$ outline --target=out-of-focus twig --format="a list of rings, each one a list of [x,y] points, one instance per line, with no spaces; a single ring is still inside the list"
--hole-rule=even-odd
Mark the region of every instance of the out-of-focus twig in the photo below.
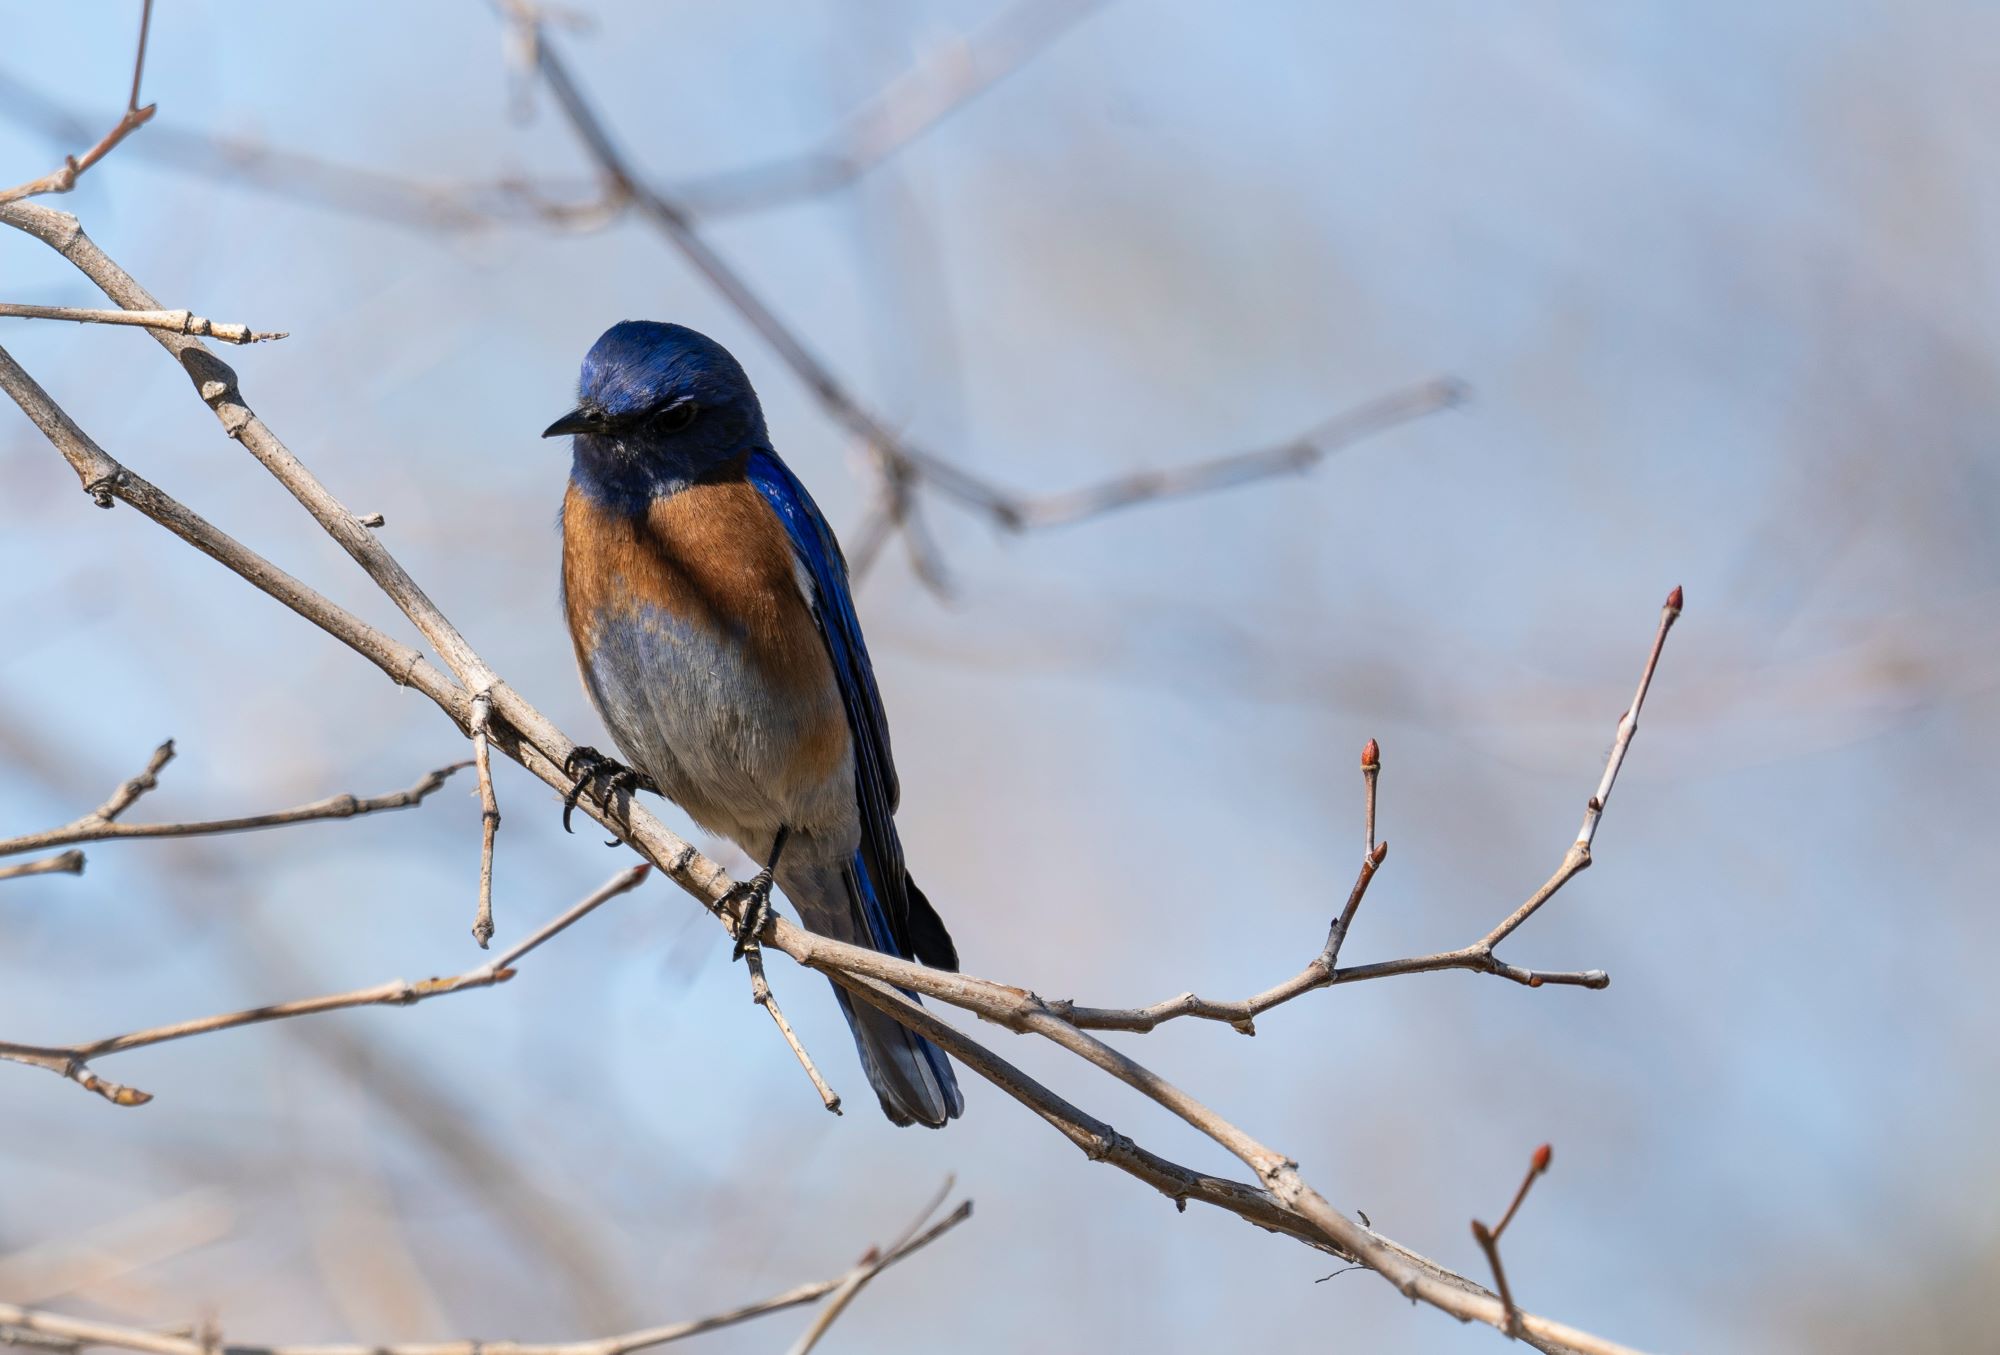
[[[275,812],[221,820],[128,824],[115,821],[138,797],[156,786],[159,771],[175,756],[174,742],[168,739],[155,750],[144,772],[121,785],[103,805],[65,826],[0,841],[0,857],[76,843],[126,839],[202,836],[263,829],[308,822],[343,819],[413,807],[442,786],[452,774],[470,764],[462,761],[433,770],[405,790],[364,798],[343,794]],[[77,854],[77,870],[81,869],[81,854]]]
[[[970,1214],[971,1201],[965,1201],[951,1214],[926,1231],[925,1226],[950,1194],[955,1180],[948,1176],[939,1190],[896,1240],[884,1248],[870,1247],[790,1348],[787,1355],[808,1355],[866,1285],[900,1254],[921,1236],[933,1235],[954,1225]]]
[[[1006,7],[979,32],[941,44],[858,109],[820,148],[796,155],[676,184],[672,194],[692,215],[707,218],[761,211],[836,191],[865,176],[999,82],[1020,70],[1086,17],[1104,7],[1105,0],[1021,0]]]
[[[136,1273],[226,1237],[236,1224],[235,1215],[222,1193],[204,1188],[151,1204],[61,1241],[47,1241],[0,1256],[0,1292],[19,1304],[41,1304],[70,1295],[122,1307],[141,1297],[149,1306],[166,1296],[158,1288],[136,1282]]]
[[[68,1351],[104,1347],[144,1352],[148,1355],[214,1355],[220,1349],[231,1355],[626,1355],[814,1302],[848,1288],[858,1288],[855,1277],[865,1271],[865,1280],[929,1245],[971,1216],[969,1200],[922,1232],[904,1237],[898,1244],[837,1277],[800,1285],[756,1302],[699,1319],[641,1329],[607,1337],[561,1342],[524,1342],[484,1339],[376,1344],[251,1344],[175,1334],[78,1318],[0,1302],[0,1343]]]
[[[71,850],[50,857],[0,867],[0,880],[54,873],[82,874],[85,866],[85,854],[78,850]]]
[[[610,899],[637,886],[651,868],[647,862],[623,871],[583,900],[492,961],[454,976],[412,981],[397,979],[370,987],[247,1009],[126,1033],[76,1045],[46,1047],[0,1040],[0,1058],[45,1068],[74,1081],[120,1106],[144,1105],[153,1095],[97,1077],[89,1061],[124,1051],[249,1025],[371,1005],[406,1006],[450,993],[496,985],[514,977],[518,960]]]
[[[177,333],[210,338],[238,345],[277,340],[288,337],[287,333],[256,331],[243,324],[213,321],[185,310],[132,311],[0,302],[0,318],[47,319],[92,324],[104,324],[166,329]]]
[[[157,110],[156,105],[139,106],[138,99],[150,26],[152,0],[143,0],[139,34],[127,107],[111,130],[81,156],[66,156],[63,166],[41,177],[7,189],[0,189],[0,204],[43,194],[70,192],[79,177],[113,150],[129,135],[150,120]]]
[[[820,149],[677,184],[672,191],[695,215],[719,217],[757,212],[836,190],[861,178],[1022,66],[1101,4],[1104,0],[1020,0],[975,35],[947,44],[898,78],[845,121]],[[419,229],[467,231],[496,226],[527,224],[565,230],[600,230],[630,210],[630,201],[596,192],[592,179],[505,179],[460,183],[398,175],[271,146],[249,138],[158,126],[132,153],[207,178],[309,203],[317,207]],[[81,115],[14,77],[0,74],[0,106],[58,140],[86,136]],[[575,15],[538,3],[533,14],[576,30]]]

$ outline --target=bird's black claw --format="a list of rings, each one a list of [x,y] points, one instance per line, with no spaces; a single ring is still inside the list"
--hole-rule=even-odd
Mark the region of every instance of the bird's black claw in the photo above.
[[[758,945],[758,937],[772,915],[770,900],[773,884],[773,873],[767,869],[761,871],[749,881],[737,884],[724,896],[719,905],[724,907],[740,901],[743,905],[738,922],[732,931],[735,941],[731,960],[741,959],[749,949]]]
[[[622,791],[627,795],[639,790],[658,791],[651,778],[638,770],[603,755],[592,747],[578,746],[566,758],[563,771],[574,779],[564,797],[562,821],[566,832],[573,832],[571,817],[578,802],[588,789],[595,788],[594,799],[599,809],[608,811],[614,795]]]

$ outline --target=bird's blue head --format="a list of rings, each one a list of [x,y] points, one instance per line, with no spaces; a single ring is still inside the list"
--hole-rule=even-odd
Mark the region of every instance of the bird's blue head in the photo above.
[[[742,367],[719,343],[682,325],[626,320],[606,331],[586,355],[581,370],[577,407],[547,428],[542,436],[574,435],[574,476],[580,487],[602,499],[636,506],[682,487],[749,448],[769,445],[760,403]]]

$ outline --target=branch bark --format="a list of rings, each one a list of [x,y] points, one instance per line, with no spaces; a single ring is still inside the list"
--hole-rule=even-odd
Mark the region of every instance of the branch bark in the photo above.
[[[238,323],[214,321],[185,310],[128,311],[0,302],[0,318],[47,319],[80,323],[118,325],[162,329],[181,334],[208,338],[239,345],[278,340],[288,337],[288,333],[256,331]]]

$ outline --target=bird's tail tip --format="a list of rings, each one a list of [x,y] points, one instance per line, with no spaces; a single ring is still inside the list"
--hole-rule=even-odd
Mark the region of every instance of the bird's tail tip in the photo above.
[[[948,1058],[935,1044],[905,1027],[885,1013],[852,1001],[845,991],[835,990],[849,1021],[865,1071],[887,1117],[898,1125],[918,1124],[937,1129],[963,1113],[963,1098]]]

